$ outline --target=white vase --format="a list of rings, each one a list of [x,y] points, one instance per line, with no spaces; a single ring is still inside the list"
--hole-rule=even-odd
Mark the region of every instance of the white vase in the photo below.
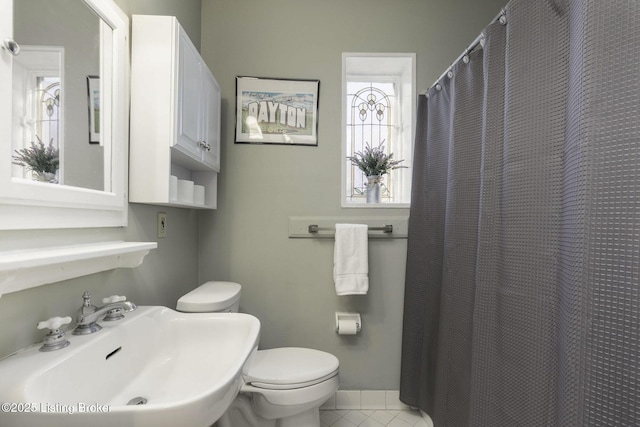
[[[32,180],[36,181],[54,183],[58,183],[57,174],[46,172],[32,171]]]
[[[380,184],[382,177],[378,175],[373,176],[367,176],[366,193],[366,203],[380,203],[381,199],[380,192]]]

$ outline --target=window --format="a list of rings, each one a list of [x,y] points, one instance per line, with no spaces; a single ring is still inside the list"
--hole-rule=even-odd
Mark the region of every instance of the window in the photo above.
[[[60,77],[52,77],[38,76],[36,79],[36,91],[35,89],[36,102],[34,102],[35,111],[33,115],[34,119],[34,133],[36,137],[30,140],[40,139],[46,146],[49,142],[54,148],[59,149],[60,84]]]
[[[18,150],[31,147],[31,143],[42,142],[45,147],[51,145],[53,149],[63,151],[62,136],[62,117],[63,79],[64,47],[52,46],[35,46],[23,45],[20,54],[14,59],[13,72],[13,85],[14,95],[12,99],[13,105],[13,149]],[[28,168],[13,164],[12,177],[31,180],[34,173]],[[62,182],[62,175],[58,175],[53,182]]]
[[[377,54],[343,53],[343,182],[342,207],[408,207],[410,202],[411,172],[415,101],[415,54]],[[381,147],[386,154],[393,154],[393,160],[405,160],[400,164],[406,167],[393,170],[383,177],[381,185],[381,203],[366,203],[366,187],[367,177],[346,158],[364,150],[368,146],[374,148]]]

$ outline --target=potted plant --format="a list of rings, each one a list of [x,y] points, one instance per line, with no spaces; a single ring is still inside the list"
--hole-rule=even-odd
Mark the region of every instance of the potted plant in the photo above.
[[[387,174],[392,170],[407,167],[399,165],[405,160],[393,160],[393,153],[387,154],[384,149],[384,140],[376,147],[372,147],[366,143],[364,150],[359,152],[355,152],[353,156],[348,156],[347,159],[351,161],[351,164],[357,167],[364,173],[367,178],[367,192],[366,199],[367,203],[380,203],[380,184],[383,178],[383,175]]]
[[[45,147],[44,143],[36,136],[38,143],[31,142],[29,147],[13,151],[17,154],[13,156],[13,164],[25,167],[28,170],[32,171],[33,175],[33,179],[46,182],[57,183],[57,179],[56,175],[59,167],[59,150],[53,146],[53,138],[50,142],[49,145]]]

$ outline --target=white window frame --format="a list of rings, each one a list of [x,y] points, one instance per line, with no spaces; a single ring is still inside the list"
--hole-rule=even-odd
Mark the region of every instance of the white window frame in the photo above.
[[[410,207],[411,181],[411,171],[415,123],[416,83],[416,53],[360,53],[344,52],[342,56],[342,140],[341,159],[342,169],[341,192],[341,207],[346,208],[406,208]],[[350,112],[350,108],[347,104],[347,82],[356,81],[364,79],[375,81],[386,82],[393,81],[397,82],[400,109],[392,114],[400,114],[399,123],[400,144],[390,149],[394,154],[394,159],[404,159],[403,165],[408,167],[392,171],[394,192],[401,191],[402,202],[384,202],[373,204],[348,199],[348,187],[351,183],[350,176],[352,166],[346,158],[350,153],[348,142],[347,116]]]
[[[44,46],[22,45],[19,58],[14,59],[13,88],[22,88],[23,96],[18,98],[26,101],[21,111],[14,111],[14,122],[12,138],[14,144],[20,140],[23,144],[18,148],[28,148],[31,141],[36,141],[35,135],[43,136],[41,131],[36,129],[34,124],[42,119],[40,100],[41,90],[38,82],[39,78],[48,77],[58,77],[60,93],[58,112],[58,129],[57,142],[55,148],[59,149],[60,167],[58,179],[60,184],[64,184],[64,134],[63,130],[64,114],[65,79],[64,58],[65,50],[64,46]],[[12,165],[12,176],[30,180],[32,172],[21,166]],[[22,71],[17,77],[15,60],[20,60]],[[41,140],[47,147],[50,140],[45,138]]]

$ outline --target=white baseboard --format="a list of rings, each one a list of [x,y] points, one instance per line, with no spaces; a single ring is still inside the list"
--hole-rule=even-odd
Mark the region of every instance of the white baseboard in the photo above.
[[[399,400],[399,390],[339,390],[321,406],[320,410],[415,410]],[[429,426],[433,426],[432,421],[428,415],[420,410],[423,418]]]
[[[333,397],[328,400],[322,407],[322,409],[359,409],[404,410],[410,410],[411,408],[403,403],[399,399],[399,390],[338,390]]]

